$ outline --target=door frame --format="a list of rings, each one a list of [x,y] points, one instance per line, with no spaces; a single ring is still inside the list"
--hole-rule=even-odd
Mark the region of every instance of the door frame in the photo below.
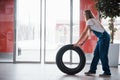
[[[41,63],[42,49],[41,51],[42,47],[42,0],[40,0],[40,61],[18,61],[16,60],[17,48],[17,36],[16,38],[17,34],[16,36],[17,32],[17,26],[16,28],[17,24],[16,26],[17,20],[16,22],[17,14],[16,16],[17,12],[17,0],[14,0],[14,44],[13,57],[13,63]]]

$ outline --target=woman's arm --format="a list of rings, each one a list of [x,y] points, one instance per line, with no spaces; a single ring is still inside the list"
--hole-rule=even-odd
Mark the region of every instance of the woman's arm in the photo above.
[[[88,38],[90,33],[87,32],[90,32],[89,26],[87,26],[82,33],[79,39],[75,44],[75,46],[78,46],[83,44]]]

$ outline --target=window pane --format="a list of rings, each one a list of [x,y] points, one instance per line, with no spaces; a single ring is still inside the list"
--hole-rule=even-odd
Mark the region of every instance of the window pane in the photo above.
[[[14,0],[0,0],[0,62],[13,62],[13,50],[14,52],[13,48],[14,49],[13,45],[14,43]]]
[[[46,45],[45,60],[47,62],[55,62],[55,60],[56,54],[60,47],[61,47],[66,44],[69,44],[70,42],[70,0],[46,0],[46,42],[44,43],[46,43],[45,47]],[[67,59],[65,60],[69,60],[69,58],[70,57],[66,57]]]
[[[17,9],[16,7],[17,13],[17,21],[16,25],[17,33],[16,32],[17,38],[17,46],[16,61],[40,61],[40,12],[41,14],[40,9],[40,2],[42,1],[38,0],[17,0]]]

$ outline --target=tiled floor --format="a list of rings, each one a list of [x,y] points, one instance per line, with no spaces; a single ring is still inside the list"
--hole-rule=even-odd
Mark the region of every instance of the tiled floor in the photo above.
[[[32,64],[20,63],[16,64],[8,63],[0,63],[0,80],[120,80],[120,66],[117,68],[111,68],[112,75],[111,77],[107,77],[103,78],[104,77],[99,77],[99,74],[102,73],[101,65],[98,65],[97,74],[94,76],[85,76],[84,73],[86,71],[89,69],[89,65],[87,63],[84,69],[82,71],[75,75],[67,75],[63,73],[59,70],[55,64]]]

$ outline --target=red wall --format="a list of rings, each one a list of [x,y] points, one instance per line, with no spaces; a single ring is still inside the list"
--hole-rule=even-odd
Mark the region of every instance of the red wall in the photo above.
[[[85,20],[83,14],[84,10],[89,9],[91,10],[96,17],[98,17],[98,13],[94,6],[94,4],[93,0],[80,0],[80,35],[81,33],[85,27],[85,23],[86,25]],[[85,53],[92,53],[94,50],[97,40],[97,39],[93,33],[92,34],[91,39],[88,39],[84,45],[82,46],[82,50],[83,49]]]
[[[14,26],[14,0],[0,0],[0,52],[12,52],[13,50],[13,36],[14,28],[13,30]]]

